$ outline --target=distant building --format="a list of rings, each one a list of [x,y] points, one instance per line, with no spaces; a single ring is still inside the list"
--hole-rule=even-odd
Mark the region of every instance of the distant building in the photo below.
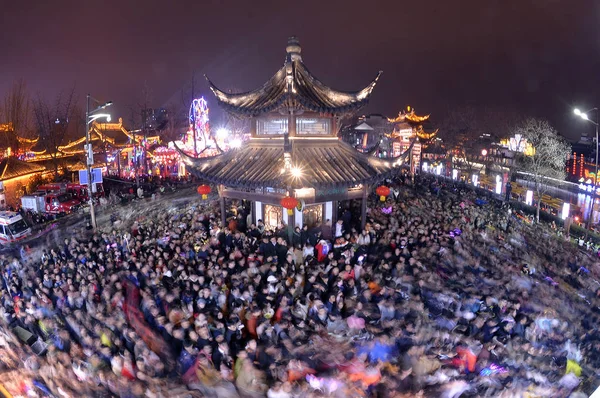
[[[343,129],[341,133],[343,140],[362,152],[371,152],[384,157],[388,157],[389,147],[390,145],[387,139],[393,128],[386,117],[380,114],[371,114],[369,115],[364,115],[358,118],[355,123]]]
[[[505,138],[500,140],[499,146],[506,149],[510,152],[517,153],[522,153],[528,156],[534,155],[535,151],[533,147],[524,137],[519,134],[515,134],[513,137]]]
[[[147,108],[141,110],[141,116],[142,126],[140,127],[150,130],[160,130],[164,128],[167,123],[168,119],[168,113],[166,109],[162,108],[153,109],[151,108]]]

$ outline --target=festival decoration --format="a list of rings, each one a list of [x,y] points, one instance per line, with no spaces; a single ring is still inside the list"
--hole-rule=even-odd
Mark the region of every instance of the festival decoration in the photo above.
[[[208,195],[211,191],[211,189],[209,185],[204,184],[199,186],[198,186],[197,190],[198,194],[202,195],[202,199],[204,200],[208,199]]]
[[[298,204],[298,200],[297,199],[292,197],[287,196],[283,198],[282,198],[280,203],[283,207],[287,209],[287,213],[291,216],[293,213],[294,207],[295,209]]]
[[[382,213],[388,215],[392,213],[393,209],[393,207],[391,206],[387,207],[382,207],[381,209]]]
[[[378,187],[377,188],[375,192],[380,197],[380,201],[383,202],[385,202],[387,196],[390,195],[391,191],[389,187],[383,185]]]
[[[203,97],[198,99],[193,100],[189,110],[189,129],[183,137],[181,144],[178,142],[182,150],[188,154],[195,157],[213,156],[218,152],[213,138],[210,132],[209,115],[209,108],[206,100]]]

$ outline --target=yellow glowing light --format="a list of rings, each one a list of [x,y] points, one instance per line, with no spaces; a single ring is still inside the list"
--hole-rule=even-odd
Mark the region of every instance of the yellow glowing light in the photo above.
[[[291,171],[292,176],[296,178],[298,178],[302,176],[302,171],[301,169],[297,167],[293,167]]]

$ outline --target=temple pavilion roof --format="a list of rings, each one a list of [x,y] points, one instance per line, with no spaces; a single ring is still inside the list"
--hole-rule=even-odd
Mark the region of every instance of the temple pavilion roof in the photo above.
[[[13,156],[9,156],[4,158],[0,163],[0,181],[4,181],[10,179],[44,171],[46,168],[40,165],[26,162],[20,160]]]
[[[335,138],[325,139],[302,139],[292,140],[286,155],[282,139],[274,140],[251,140],[245,146],[208,159],[193,158],[180,151],[183,159],[191,168],[191,172],[200,178],[218,184],[239,188],[285,188],[289,187],[300,188],[352,187],[361,184],[375,183],[392,175],[395,170],[395,164],[359,153],[351,146]],[[295,175],[286,170],[286,157],[288,153],[292,167],[300,172]]]
[[[92,123],[90,130],[90,139],[94,152],[99,152],[107,148],[118,149],[123,149],[132,146],[134,139],[138,146],[145,137],[141,134],[135,134],[124,127],[122,119],[120,117],[118,123],[108,123],[96,122]],[[87,138],[84,136],[58,148],[60,152],[66,155],[71,155],[84,153],[84,146]],[[159,136],[147,136],[146,140],[151,143],[159,142]]]
[[[333,89],[324,84],[311,73],[303,62],[301,55],[301,48],[298,41],[294,36],[288,40],[287,54],[284,64],[263,86],[255,90],[243,93],[228,93],[218,88],[207,78],[211,89],[222,107],[229,112],[241,116],[256,116],[280,109],[312,111],[327,114],[341,114],[353,111],[360,108],[366,104],[382,72],[380,71],[371,83],[359,91],[346,92]]]
[[[387,120],[391,123],[403,123],[403,122],[415,124],[423,123],[429,119],[430,115],[419,116],[415,112],[414,108],[407,106],[405,111],[400,111],[396,118],[390,118]]]

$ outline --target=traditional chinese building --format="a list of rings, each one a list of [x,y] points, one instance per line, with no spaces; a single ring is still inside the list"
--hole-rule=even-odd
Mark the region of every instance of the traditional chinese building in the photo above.
[[[304,64],[298,39],[291,37],[288,42],[284,64],[262,87],[249,92],[231,94],[219,89],[209,81],[210,86],[220,105],[233,115],[250,120],[252,138],[240,148],[206,159],[198,159],[182,154],[193,174],[219,186],[223,222],[225,222],[225,201],[229,199],[248,200],[252,202],[252,213],[254,222],[261,218],[266,224],[274,226],[280,223],[301,226],[306,223],[322,222],[328,219],[336,222],[338,202],[346,200],[362,200],[362,224],[366,222],[366,199],[374,184],[394,174],[396,164],[359,153],[351,146],[337,139],[340,117],[356,112],[367,103],[381,73],[363,89],[351,92],[339,91],[328,87],[313,75]],[[281,207],[280,200],[287,195],[297,198],[300,204],[290,217]]]
[[[29,185],[32,178],[43,176],[47,169],[39,164],[34,164],[19,160],[14,156],[6,156],[0,163],[0,209],[4,209],[10,206],[17,208],[19,204],[20,197],[26,193]]]
[[[410,163],[411,173],[415,173],[415,171],[420,169],[421,157],[422,159],[423,146],[428,144],[437,134],[438,130],[427,132],[422,125],[429,120],[430,115],[420,116],[416,114],[414,108],[407,106],[406,110],[399,112],[398,117],[387,119],[393,126],[393,132],[388,136],[392,141],[392,157],[397,157],[410,151]]]
[[[107,173],[122,176],[130,176],[134,169],[136,162],[141,173],[145,169],[144,164],[150,156],[147,152],[148,148],[161,142],[157,135],[148,136],[138,131],[130,131],[123,125],[123,121],[120,117],[117,123],[102,122],[94,121],[90,126],[90,140],[94,154],[94,167],[103,167]],[[58,147],[58,151],[55,155],[48,154],[36,157],[38,161],[55,158],[67,159],[65,163],[75,165],[79,164],[78,159],[83,159],[85,152],[86,137],[85,136]]]

